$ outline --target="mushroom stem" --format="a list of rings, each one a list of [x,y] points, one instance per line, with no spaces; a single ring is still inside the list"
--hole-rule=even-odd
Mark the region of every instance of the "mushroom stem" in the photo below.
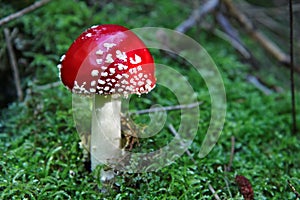
[[[95,95],[94,100],[93,114],[92,119],[91,142],[90,148],[91,156],[91,169],[94,170],[98,164],[110,164],[117,161],[118,155],[120,151],[121,139],[121,127],[120,122],[121,106],[121,102],[120,98],[114,97],[111,95],[103,96],[99,95]]]

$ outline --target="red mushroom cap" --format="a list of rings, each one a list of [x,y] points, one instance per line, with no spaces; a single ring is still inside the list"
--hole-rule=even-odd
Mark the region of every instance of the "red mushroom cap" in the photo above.
[[[105,25],[94,26],[88,29],[79,36],[69,48],[65,55],[63,55],[58,66],[61,80],[65,86],[75,93],[84,94],[131,94],[135,93],[138,94],[147,93],[152,90],[155,86],[156,81],[154,73],[155,69],[153,58],[143,42],[131,31],[122,26],[109,24]]]

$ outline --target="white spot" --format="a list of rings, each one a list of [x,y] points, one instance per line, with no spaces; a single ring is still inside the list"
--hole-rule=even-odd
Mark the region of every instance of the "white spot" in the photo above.
[[[123,75],[125,78],[129,78],[129,75],[128,74],[124,74]]]
[[[116,56],[117,58],[126,62],[127,62],[127,56],[125,52],[121,52],[120,50],[116,50]]]
[[[147,84],[146,83],[145,88],[147,91],[151,91],[151,89],[152,89],[150,85]]]
[[[98,83],[103,85],[104,83],[105,85],[105,81],[104,81],[100,79],[98,79]]]
[[[101,72],[101,76],[105,77],[108,76],[108,72]]]
[[[113,83],[117,81],[115,79],[111,79],[111,83],[112,81]]]
[[[58,64],[57,67],[59,70],[63,67],[62,66],[61,64]]]
[[[140,81],[138,82],[138,86],[140,86],[144,85],[144,82]]]
[[[102,64],[103,59],[96,59],[96,63],[100,65],[101,64]]]
[[[142,70],[142,66],[140,64],[137,68],[138,71],[141,71]]]
[[[83,82],[81,86],[78,85],[77,81],[74,81],[74,86],[72,90],[73,93],[85,93],[83,94],[91,93],[89,91],[85,89],[86,82]]]
[[[90,88],[90,92],[93,93],[97,92],[96,91],[96,89],[92,88]]]
[[[149,79],[147,79],[146,82],[148,85],[151,85],[152,81]]]
[[[96,81],[94,79],[91,83],[91,86],[95,86],[96,85]]]
[[[129,68],[129,73],[132,74],[138,73],[137,72],[136,68],[131,68],[130,70]]]
[[[98,25],[94,25],[90,28],[93,29],[94,29],[98,27]]]
[[[140,79],[143,77],[143,73],[139,73],[138,76]]]
[[[136,86],[136,83],[133,78],[131,80],[130,78],[130,83],[135,86]]]
[[[121,83],[123,85],[127,85],[128,83],[128,81],[124,80],[122,80]]]
[[[118,92],[123,92],[124,90],[125,89],[119,88],[118,87]]]
[[[115,72],[115,68],[110,68],[109,70],[112,76]]]
[[[107,69],[107,66],[102,66],[101,68],[103,71]]]
[[[104,87],[104,91],[108,91],[110,88],[111,87],[108,86]]]
[[[108,63],[113,63],[114,61],[112,58],[112,54],[107,54],[105,62]]]
[[[116,76],[117,79],[121,79],[122,77],[122,75],[118,74]]]
[[[60,61],[61,62],[65,59],[66,55],[65,57],[65,54],[61,56]]]
[[[115,93],[116,91],[114,88],[110,90],[110,93]]]
[[[147,80],[148,76],[147,74],[146,74],[144,74],[144,78],[146,78]]]
[[[110,82],[110,80],[112,79],[108,78],[107,77],[106,82]]]
[[[98,76],[99,72],[98,70],[92,70],[91,75],[91,76],[95,77]]]
[[[134,90],[132,86],[127,86],[126,89],[128,91],[134,91]]]
[[[128,66],[121,63],[117,63],[114,65],[119,67],[117,68],[120,70],[125,70],[129,67]]]
[[[104,52],[100,49],[96,51],[96,54],[99,55],[103,55]]]
[[[140,55],[139,57],[136,53],[133,61],[133,58],[130,58],[130,63],[133,64],[137,64],[141,62],[142,61]]]
[[[107,50],[107,51],[114,46],[116,46],[116,44],[114,43],[104,43],[103,45]]]
[[[92,34],[90,33],[88,33],[84,36],[88,37],[92,37]]]

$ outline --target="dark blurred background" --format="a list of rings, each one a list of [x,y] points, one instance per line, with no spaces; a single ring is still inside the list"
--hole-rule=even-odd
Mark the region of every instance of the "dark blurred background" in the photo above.
[[[193,10],[208,2],[204,0],[198,0],[189,2],[181,0],[173,1],[179,5],[182,5],[182,9],[174,10],[167,10],[163,11],[166,15],[173,16],[174,20],[161,23],[165,16],[155,16],[154,9],[158,9],[159,4],[169,2],[151,1],[142,1],[144,2],[126,0],[122,1],[94,0],[73,0],[69,1],[62,1],[65,5],[60,8],[55,8],[49,3],[43,7],[1,26],[0,33],[0,108],[6,107],[12,102],[17,100],[15,83],[4,35],[4,28],[9,28],[11,35],[11,40],[16,59],[21,81],[21,87],[25,97],[26,91],[31,84],[41,84],[58,81],[57,77],[52,77],[56,73],[56,65],[60,57],[78,33],[77,29],[69,25],[80,26],[83,30],[93,22],[109,21],[110,17],[117,21],[132,27],[145,25],[158,26],[168,26],[173,29],[186,19],[176,19],[176,12],[185,12],[188,16]],[[289,53],[289,33],[288,0],[237,0],[232,2],[239,8],[239,10],[251,19],[257,29],[263,32],[268,38],[279,46],[282,51]],[[288,70],[284,69],[272,56],[268,56],[266,52],[257,48],[257,45],[238,23],[233,20],[232,24],[239,32],[241,38],[259,62],[257,65],[252,67],[259,70],[262,78],[267,74],[274,74],[273,78],[268,78],[267,82],[269,81],[271,85],[277,81],[281,81],[279,85],[282,85],[284,90],[289,85],[288,78]],[[34,0],[0,0],[0,19],[16,12],[34,3]],[[157,18],[157,24],[146,24],[135,24],[133,19],[118,19],[117,13],[120,12],[117,8],[124,8],[122,12],[127,12],[126,9],[132,6],[140,6],[140,13],[128,13],[128,16],[149,15],[149,17]],[[295,60],[299,65],[300,33],[300,27],[299,23],[300,11],[300,0],[294,0],[295,32]],[[105,9],[111,9],[111,16],[104,16],[104,20],[101,21],[101,14],[95,19],[92,17],[93,13],[100,13],[105,5]],[[74,18],[70,18],[62,19],[65,13],[74,13]],[[80,4],[79,8],[75,8],[74,4]],[[44,24],[40,27],[41,20],[44,20]],[[44,81],[36,77],[43,76]],[[218,24],[214,25],[218,28]]]

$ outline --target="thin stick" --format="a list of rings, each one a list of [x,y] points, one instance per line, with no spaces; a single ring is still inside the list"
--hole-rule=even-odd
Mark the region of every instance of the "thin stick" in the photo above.
[[[217,19],[220,25],[223,29],[226,32],[224,33],[217,29],[213,30],[217,36],[229,42],[243,57],[247,59],[251,59],[252,56],[250,52],[248,51],[239,38],[238,35],[236,35],[230,34],[235,31],[235,30],[228,21],[223,14],[219,13],[217,15]]]
[[[10,32],[8,28],[5,28],[4,30],[5,38],[9,55],[10,60],[13,73],[16,90],[17,92],[18,100],[21,101],[23,100],[23,93],[21,87],[19,75],[19,72],[17,64],[15,55],[13,49],[12,45],[11,44],[11,39]]]
[[[36,2],[33,4],[19,11],[8,16],[1,19],[0,22],[0,26],[11,21],[24,15],[27,13],[32,11],[50,2],[52,0],[41,0],[37,2]]]
[[[58,82],[54,82],[43,85],[38,85],[34,88],[38,91],[43,90],[53,89],[51,88],[57,87],[62,85],[60,81],[56,81]]]
[[[293,53],[294,55],[293,44],[294,46],[293,38],[294,40],[293,33],[293,9],[292,0],[289,0],[289,7],[290,25],[290,66],[290,82],[291,98],[292,110],[291,114],[292,120],[292,134],[295,135],[296,135],[297,130],[296,119],[296,111],[295,94],[294,75],[295,68],[294,67],[294,58]]]
[[[283,66],[291,68],[291,62],[289,56],[279,48],[277,44],[276,44],[272,41],[264,34],[261,31],[257,30],[251,20],[244,14],[237,9],[233,4],[232,0],[223,0],[223,2],[226,6],[229,13],[230,14],[241,24],[248,34],[260,44],[266,51],[280,62],[284,64]],[[296,66],[294,70],[300,73],[300,68]]]
[[[289,186],[292,190],[295,195],[296,195],[296,199],[300,198],[300,195],[295,188],[291,183],[289,180],[287,181]]]
[[[216,200],[221,200],[217,193],[215,191],[211,184],[208,185],[210,191],[211,191],[214,196]]]
[[[266,95],[270,95],[273,91],[259,81],[258,78],[252,75],[248,75],[247,80],[252,84]]]
[[[176,138],[180,139],[179,133],[178,135],[178,133],[172,124],[169,124],[168,127],[169,129]],[[186,153],[195,164],[195,161],[190,151],[189,151],[187,148]],[[181,140],[180,140],[180,144],[181,146],[185,146]]]
[[[159,107],[147,109],[136,111],[129,112],[129,115],[135,114],[138,115],[150,113],[157,112],[168,111],[172,110],[189,109],[196,107],[202,104],[204,102],[197,102],[195,103],[187,104],[171,106],[161,107]]]
[[[207,0],[205,4],[201,6],[197,9],[193,11],[193,12],[189,17],[189,18],[182,22],[175,30],[179,32],[184,33],[192,27],[197,23],[207,14],[215,10],[219,4],[220,3],[219,0]]]
[[[235,137],[233,136],[231,136],[231,150],[229,163],[227,167],[227,171],[231,171],[233,161],[234,157],[235,149]]]

